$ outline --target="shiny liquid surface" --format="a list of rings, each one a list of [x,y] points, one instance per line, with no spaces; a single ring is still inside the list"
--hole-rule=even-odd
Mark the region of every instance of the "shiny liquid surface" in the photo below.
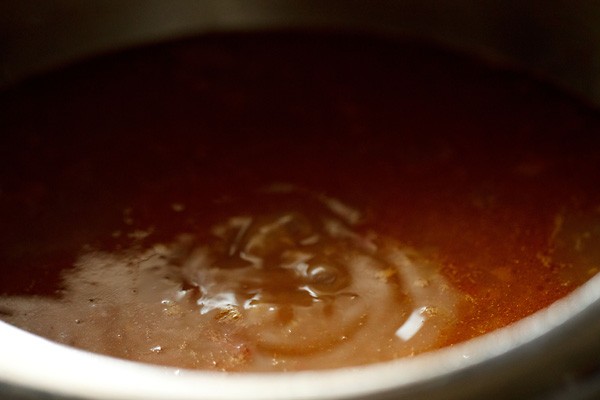
[[[106,57],[9,89],[0,97],[2,130],[0,213],[2,224],[0,250],[0,319],[68,345],[123,358],[177,367],[237,371],[281,371],[343,367],[406,357],[464,341],[517,321],[563,297],[596,273],[600,262],[599,117],[567,96],[517,73],[498,70],[438,49],[359,36],[291,34],[209,36]]]

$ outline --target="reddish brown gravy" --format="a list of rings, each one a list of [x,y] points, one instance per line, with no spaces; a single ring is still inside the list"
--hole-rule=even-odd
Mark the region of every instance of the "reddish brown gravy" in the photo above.
[[[80,65],[7,89],[0,97],[1,144],[0,149],[0,317],[5,321],[61,343],[122,358],[177,367],[237,371],[283,371],[359,365],[413,355],[461,342],[507,325],[544,308],[575,289],[598,271],[600,260],[600,120],[596,114],[556,90],[527,77],[424,46],[359,36],[291,34],[216,35],[127,52]]]

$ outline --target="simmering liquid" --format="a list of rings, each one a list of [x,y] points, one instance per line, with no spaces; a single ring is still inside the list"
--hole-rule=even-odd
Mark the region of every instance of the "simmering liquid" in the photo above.
[[[279,371],[332,368],[385,361],[449,346],[503,327],[555,302],[596,274],[600,265],[600,118],[573,99],[528,77],[426,46],[352,35],[271,34],[212,35],[113,55],[23,83],[0,94],[0,274],[0,318],[29,331],[72,346],[117,357],[169,366],[228,371]]]

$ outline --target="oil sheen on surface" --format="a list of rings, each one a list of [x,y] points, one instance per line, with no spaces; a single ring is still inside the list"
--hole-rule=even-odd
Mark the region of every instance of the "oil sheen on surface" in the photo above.
[[[206,37],[114,55],[24,83],[1,94],[0,197],[0,318],[10,323],[65,344],[121,358],[185,368],[236,371],[282,371],[352,366],[410,356],[467,340],[512,323],[556,301],[597,273],[600,259],[600,163],[598,117],[572,99],[529,78],[428,47],[357,36],[306,34],[256,34]]]

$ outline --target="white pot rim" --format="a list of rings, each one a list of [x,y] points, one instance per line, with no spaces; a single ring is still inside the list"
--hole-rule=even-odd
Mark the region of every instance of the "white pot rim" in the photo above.
[[[337,399],[359,397],[382,392],[400,392],[412,386],[425,384],[434,380],[451,380],[452,376],[502,357],[512,357],[526,347],[532,347],[550,335],[559,335],[558,330],[574,321],[588,309],[599,302],[600,275],[597,275],[577,290],[547,308],[508,327],[457,345],[419,356],[366,366],[332,370],[276,373],[225,373],[198,371],[148,365],[95,354],[61,345],[0,322],[0,382],[27,390],[86,399],[216,399],[221,400],[244,399]]]

